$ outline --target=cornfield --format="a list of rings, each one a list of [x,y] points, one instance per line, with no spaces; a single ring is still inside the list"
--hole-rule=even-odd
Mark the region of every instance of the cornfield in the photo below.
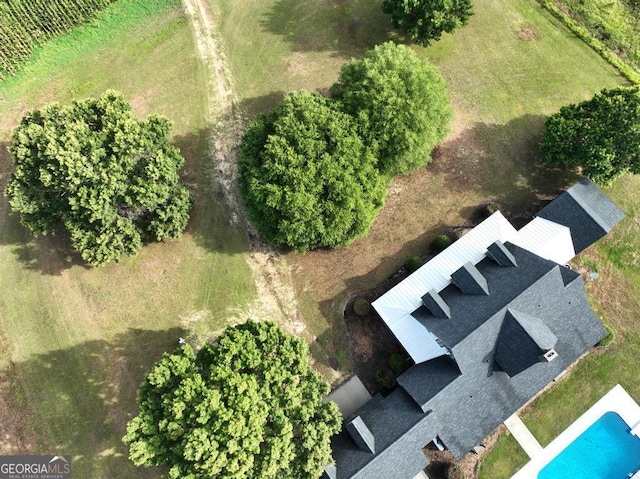
[[[13,75],[30,55],[36,46],[49,39],[68,32],[74,27],[84,22],[114,0],[0,0],[0,81],[8,75]]]

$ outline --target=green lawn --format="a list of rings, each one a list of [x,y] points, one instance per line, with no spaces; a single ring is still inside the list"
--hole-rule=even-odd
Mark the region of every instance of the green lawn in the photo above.
[[[0,84],[0,185],[3,189],[12,167],[6,151],[11,129],[27,109],[39,107],[55,99],[64,102],[101,93],[108,88],[120,89],[131,102],[137,116],[158,112],[174,120],[174,139],[187,159],[183,174],[197,201],[187,233],[181,240],[146,246],[138,257],[97,269],[84,268],[64,237],[33,239],[9,211],[6,198],[0,196],[0,328],[8,348],[10,361],[2,360],[3,369],[13,377],[17,401],[40,450],[31,452],[74,455],[74,478],[160,477],[159,471],[137,469],[127,460],[127,452],[119,439],[124,435],[126,421],[136,413],[135,392],[145,372],[163,351],[174,349],[182,335],[198,343],[225,326],[229,316],[245,306],[255,295],[251,273],[246,263],[247,234],[231,225],[216,185],[212,180],[208,136],[206,74],[196,55],[190,26],[178,0],[122,0],[108,8],[101,21],[79,29],[39,50],[20,75]]]

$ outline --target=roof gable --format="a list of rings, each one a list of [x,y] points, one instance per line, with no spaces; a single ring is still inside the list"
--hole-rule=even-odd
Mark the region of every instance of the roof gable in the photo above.
[[[505,247],[503,243],[497,240],[487,247],[487,254],[497,263],[501,266],[506,267],[514,267],[518,265],[515,258],[509,250]]]
[[[559,196],[541,210],[536,216],[570,227],[575,252],[579,253],[599,239],[606,235],[616,224],[624,218],[624,214],[589,178],[582,178],[581,180]]]
[[[554,347],[558,339],[542,320],[534,316],[515,310],[507,309],[499,337],[495,357],[496,362],[511,378],[533,365],[543,360],[543,355]]]
[[[457,270],[451,274],[451,281],[464,293],[474,295],[489,295],[489,288],[486,280],[472,262],[466,262]]]
[[[461,375],[460,369],[454,360],[448,356],[448,354],[421,364],[413,366],[400,376],[397,379],[398,384],[411,396],[419,407],[425,412],[429,411],[428,402]]]

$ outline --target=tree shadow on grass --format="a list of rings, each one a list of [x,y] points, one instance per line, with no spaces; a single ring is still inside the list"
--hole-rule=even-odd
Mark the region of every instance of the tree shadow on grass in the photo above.
[[[276,91],[265,95],[242,100],[240,104],[241,111],[246,115],[247,119],[251,121],[259,114],[263,112],[275,109],[282,101],[287,94],[283,91]]]
[[[431,167],[436,174],[444,175],[450,191],[458,193],[473,189],[480,190],[486,199],[496,201],[508,212],[529,211],[534,212],[538,210],[542,202],[555,196],[564,188],[576,181],[579,177],[573,169],[551,169],[542,164],[539,146],[544,128],[545,115],[524,115],[504,124],[478,123],[438,147],[434,152],[434,162]]]
[[[20,223],[19,215],[12,212],[7,197],[3,194],[9,174],[0,177],[0,245],[6,245],[19,262],[23,264],[26,269],[38,272],[47,275],[59,275],[65,270],[74,266],[89,267],[84,261],[78,252],[74,250],[69,235],[66,231],[61,231],[53,235],[34,237],[29,230]]]
[[[244,253],[249,250],[249,242],[246,228],[242,219],[237,217],[233,206],[229,204],[235,198],[228,198],[219,178],[226,175],[211,154],[210,145],[214,134],[212,128],[206,128],[194,133],[173,138],[173,143],[179,147],[185,159],[185,164],[181,172],[182,182],[188,186],[194,202],[189,223],[185,232],[193,236],[197,244],[209,251],[230,255]],[[237,187],[237,179],[233,178],[231,188],[235,191]]]
[[[265,30],[282,36],[291,44],[294,51],[306,52],[319,51],[327,51],[346,59],[360,55],[365,51],[390,39],[391,25],[390,17],[382,12],[380,0],[318,0],[311,2],[304,0],[278,0],[273,7],[263,18],[261,24]]]
[[[161,356],[163,351],[172,351],[186,332],[178,327],[162,331],[131,329],[108,340],[88,341],[63,350],[55,350],[33,355],[25,361],[16,363],[14,367],[28,425],[41,440],[40,451],[24,451],[22,453],[73,454],[73,477],[129,477],[154,478],[160,476],[157,469],[137,468],[128,460],[128,450],[121,440],[126,432],[126,423],[137,414],[136,392],[146,373]]]

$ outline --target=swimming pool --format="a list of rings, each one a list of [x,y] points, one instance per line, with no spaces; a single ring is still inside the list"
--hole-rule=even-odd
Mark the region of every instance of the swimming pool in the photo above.
[[[640,467],[640,438],[631,434],[630,429],[626,422],[616,412],[606,412],[561,452],[538,473],[538,479],[626,479],[630,473],[636,472]]]

